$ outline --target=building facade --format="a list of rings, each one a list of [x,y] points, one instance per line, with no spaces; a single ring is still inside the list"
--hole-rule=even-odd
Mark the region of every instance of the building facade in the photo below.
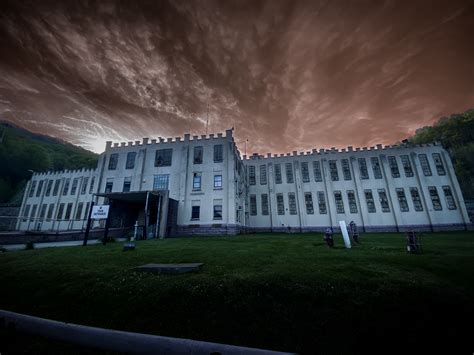
[[[148,140],[116,144],[107,141],[105,152],[100,155],[97,169],[55,172],[35,173],[28,185],[24,196],[17,228],[21,230],[54,231],[85,229],[91,204],[110,204],[113,211],[113,201],[120,202],[121,213],[116,213],[112,228],[130,228],[135,221],[148,227],[150,235],[165,236],[224,234],[258,231],[281,231],[290,232],[321,231],[331,226],[338,230],[339,220],[354,221],[363,231],[382,231],[464,229],[470,225],[463,198],[449,155],[440,145],[409,146],[405,145],[323,150],[276,155],[241,157],[233,138],[233,130],[227,130],[225,134],[192,137],[188,134],[183,138]],[[167,218],[168,198],[177,204],[176,221],[158,234],[159,227]],[[159,191],[167,199],[157,198],[155,207],[151,211],[149,194]],[[104,228],[104,222],[95,221],[93,227]]]

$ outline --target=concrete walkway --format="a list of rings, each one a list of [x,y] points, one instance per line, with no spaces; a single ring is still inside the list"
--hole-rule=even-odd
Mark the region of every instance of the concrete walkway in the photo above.
[[[51,242],[43,243],[34,243],[34,249],[38,249],[54,247],[65,247],[78,246],[82,246],[83,242],[81,239],[76,241]],[[14,244],[10,245],[6,245],[2,247],[9,251],[24,250],[26,245],[26,244]],[[88,245],[98,244],[102,242],[97,239],[88,240]],[[125,238],[117,238],[116,241],[118,242],[122,242],[126,240]]]

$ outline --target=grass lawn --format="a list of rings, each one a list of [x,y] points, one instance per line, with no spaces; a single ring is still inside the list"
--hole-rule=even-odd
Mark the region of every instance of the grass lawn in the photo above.
[[[0,308],[27,314],[92,326],[303,353],[357,353],[377,344],[383,344],[382,354],[397,349],[411,350],[416,348],[440,350],[442,346],[463,347],[471,354],[474,349],[472,337],[474,313],[474,233],[469,232],[423,234],[424,255],[410,255],[406,253],[404,235],[393,233],[362,235],[362,244],[350,250],[344,249],[341,235],[335,235],[336,249],[327,249],[320,234],[260,234],[231,237],[213,237],[155,240],[138,242],[136,252],[122,252],[122,243],[81,247],[57,248],[0,253]],[[205,262],[201,272],[181,275],[157,275],[134,273],[130,268],[148,263],[174,263],[179,262]]]

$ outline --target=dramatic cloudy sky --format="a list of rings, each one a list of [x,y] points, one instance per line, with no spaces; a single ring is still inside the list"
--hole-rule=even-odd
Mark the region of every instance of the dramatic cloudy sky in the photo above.
[[[0,7],[0,117],[32,130],[58,137],[96,151],[103,151],[104,140],[125,141],[134,139],[178,136],[186,133],[205,134],[207,109],[209,103],[209,132],[220,132],[233,126],[238,144],[243,152],[244,142],[248,138],[248,152],[277,153],[300,149],[388,144],[407,137],[417,128],[435,122],[439,117],[474,107],[474,1],[399,0],[289,1],[278,0],[258,1],[199,0],[177,1],[38,1],[2,0]]]

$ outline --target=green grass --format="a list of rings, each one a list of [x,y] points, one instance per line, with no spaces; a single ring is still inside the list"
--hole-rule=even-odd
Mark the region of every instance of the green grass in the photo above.
[[[131,331],[303,353],[355,353],[364,351],[368,346],[383,343],[385,353],[398,347],[435,349],[448,344],[467,347],[471,353],[473,349],[470,337],[474,312],[474,234],[470,232],[430,233],[423,236],[424,255],[407,255],[403,235],[394,233],[362,235],[362,244],[350,250],[344,249],[341,236],[336,236],[336,249],[327,249],[320,234],[263,234],[229,237],[172,239],[137,242],[137,251],[123,253],[121,243],[83,247],[59,248],[0,253],[0,308],[8,310],[81,324]],[[172,263],[177,262],[204,262],[201,272],[181,275],[152,275],[132,272],[130,268],[148,263]]]

